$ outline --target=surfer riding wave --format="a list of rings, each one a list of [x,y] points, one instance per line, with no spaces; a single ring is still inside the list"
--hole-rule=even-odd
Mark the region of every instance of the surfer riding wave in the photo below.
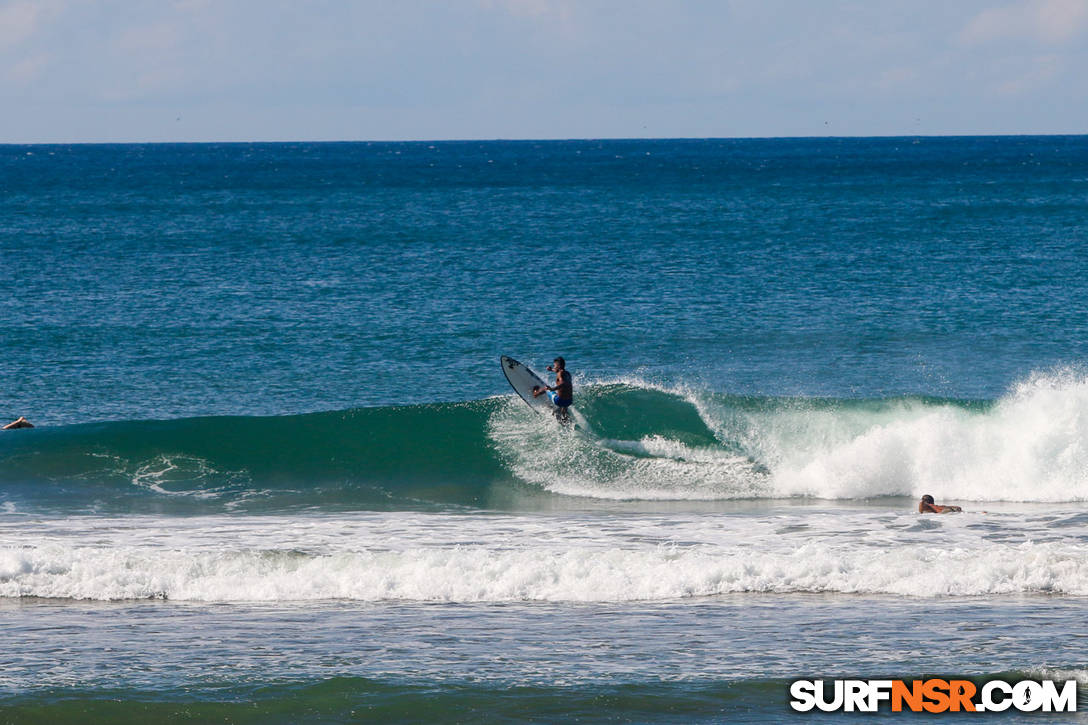
[[[532,394],[537,397],[545,393],[550,393],[552,402],[557,408],[556,417],[564,421],[569,418],[569,408],[573,403],[573,386],[571,373],[566,370],[564,357],[555,357],[552,365],[547,366],[546,370],[554,372],[556,376],[555,384],[534,389]]]

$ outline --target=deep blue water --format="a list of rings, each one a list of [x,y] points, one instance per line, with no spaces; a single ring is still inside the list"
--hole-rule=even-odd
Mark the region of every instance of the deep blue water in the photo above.
[[[1088,581],[1088,205],[1088,137],[1042,137],[275,144],[0,146],[0,342],[0,417],[28,416],[38,428],[0,433],[0,623],[17,635],[1,655],[0,720],[226,719],[235,722],[453,719],[695,721],[776,722],[784,716],[785,686],[793,676],[1062,673],[1088,681],[1088,659],[1076,646]],[[513,398],[497,364],[502,353],[538,368],[562,354],[575,374],[579,435],[567,435]],[[920,517],[912,511],[922,492],[964,505],[962,517]],[[914,646],[917,627],[931,615],[954,636],[938,651]],[[131,653],[123,632],[138,630],[146,647]],[[1035,617],[1031,638],[1009,632]]]
[[[1083,360],[1088,349],[1085,270],[1088,141],[1085,137],[871,139],[0,147],[0,279],[13,297],[0,321],[4,341],[2,410],[52,422],[223,414],[283,414],[371,405],[470,400],[506,391],[487,366],[501,352],[534,360],[565,354],[576,372],[599,378],[637,373],[664,383],[696,383],[722,392],[866,397],[912,393],[971,398],[994,398],[1031,370]]]

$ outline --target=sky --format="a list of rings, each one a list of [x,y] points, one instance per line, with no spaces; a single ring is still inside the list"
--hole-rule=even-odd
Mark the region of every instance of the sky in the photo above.
[[[79,142],[638,138],[1085,133],[1088,129],[1088,0],[339,0],[170,0],[151,2],[108,0],[0,0],[0,143]]]

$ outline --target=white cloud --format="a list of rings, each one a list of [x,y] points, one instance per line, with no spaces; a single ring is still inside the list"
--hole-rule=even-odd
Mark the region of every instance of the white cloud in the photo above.
[[[916,85],[921,77],[917,69],[905,67],[898,67],[885,70],[879,74],[876,84],[881,90],[893,91],[907,87],[911,87]]]
[[[212,0],[176,0],[174,6],[178,11],[186,13],[202,13],[210,10],[213,6]]]
[[[563,21],[568,21],[572,14],[570,3],[564,0],[481,0],[480,4],[487,9],[498,7],[515,16],[537,19],[547,17],[557,18]]]
[[[37,26],[39,17],[39,7],[32,2],[11,2],[0,7],[0,49],[13,47],[19,44],[30,36]]]
[[[1084,31],[1088,22],[1088,3],[1084,0],[1050,0],[1037,4],[1035,20],[1042,38],[1055,42],[1063,42]]]
[[[35,81],[41,76],[49,62],[49,57],[45,54],[38,54],[18,61],[6,69],[4,76],[7,81],[16,85],[25,86]]]
[[[177,47],[181,39],[181,32],[170,22],[159,22],[153,24],[129,28],[122,32],[118,40],[118,47],[125,51],[136,53],[150,52],[156,54]]]
[[[1036,89],[1049,83],[1058,76],[1062,69],[1061,59],[1057,56],[1052,54],[1033,58],[1028,66],[1018,75],[998,85],[996,90],[999,94],[1009,96],[1016,96]]]
[[[1024,38],[1050,45],[1064,43],[1083,32],[1088,26],[1088,0],[1023,0],[1018,3],[1000,7],[990,8],[976,15],[961,31],[960,40],[968,45],[978,45],[1002,40]]]

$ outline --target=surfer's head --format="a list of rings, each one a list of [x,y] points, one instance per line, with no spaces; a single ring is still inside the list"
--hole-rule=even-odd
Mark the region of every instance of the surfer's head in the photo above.
[[[565,361],[563,357],[557,357],[553,360],[553,364],[556,369],[565,369]]]
[[[934,498],[930,495],[922,495],[921,502],[925,504],[934,504]]]

